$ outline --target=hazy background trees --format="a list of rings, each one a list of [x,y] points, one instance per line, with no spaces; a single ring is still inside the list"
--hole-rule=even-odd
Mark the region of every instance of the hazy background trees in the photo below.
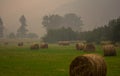
[[[62,27],[63,28],[56,29],[52,29],[48,30],[47,34],[43,37],[43,40],[46,42],[51,42],[64,41],[77,40],[78,40],[78,33],[74,31],[69,27],[70,28],[66,28]]]
[[[83,21],[82,23],[81,17],[80,17],[73,13],[69,13],[64,15],[63,24],[62,26],[67,27],[68,29],[68,27],[72,28],[73,31],[81,31],[81,26],[83,26]]]
[[[89,42],[94,42],[98,43],[102,41],[112,41],[113,43],[120,42],[120,17],[119,17],[116,19],[110,20],[107,25],[105,25],[101,27],[99,27],[91,31],[82,32],[81,31],[79,35],[80,39],[81,40],[85,40]]]
[[[84,40],[88,42],[93,42],[100,43],[102,41],[112,41],[113,43],[120,42],[120,17],[119,17],[116,19],[110,20],[107,25],[102,26],[92,30],[93,31],[81,31],[81,27],[83,24],[80,18],[81,17],[78,17],[74,14],[67,14],[63,17],[60,18],[63,20],[59,20],[63,22],[61,23],[60,24],[59,22],[58,27],[56,22],[54,26],[54,24],[52,25],[50,25],[51,27],[57,27],[57,28],[56,30],[55,28],[53,29],[54,28],[50,29],[52,28],[47,29],[47,33],[43,38],[44,41],[51,42],[55,42],[63,40],[79,40],[84,41]],[[42,24],[46,27],[49,26],[49,21],[50,23],[50,19],[48,22],[48,25],[46,25]],[[53,22],[57,20],[56,18],[54,21],[53,19]],[[50,17],[46,16],[44,16],[48,18]],[[43,21],[44,23],[44,19],[43,17]]]
[[[44,28],[45,26],[47,30],[52,29],[56,29],[60,28],[63,22],[63,17],[58,15],[53,15],[55,14],[51,15],[48,15],[47,17],[47,15],[43,17],[43,19],[42,23],[44,26]]]
[[[42,26],[43,24],[45,28],[46,26],[47,30],[52,29],[58,29],[62,27],[68,28],[68,27],[72,28],[72,30],[76,31],[80,31],[81,29],[81,25],[82,27],[83,23],[80,17],[73,13],[67,13],[69,14],[65,14],[64,16],[57,15],[59,14],[46,15],[44,16],[42,22]]]
[[[4,34],[4,28],[2,18],[0,16],[0,38],[3,38]]]
[[[35,39],[40,37],[37,35],[37,34],[30,31],[28,31],[27,27],[27,25],[28,27],[26,18],[23,14],[19,19],[19,20],[21,24],[21,25],[18,29],[15,27],[13,27],[13,29],[17,29],[17,33],[15,32],[11,32],[6,35],[7,36],[4,35],[5,33],[4,34],[5,30],[4,31],[5,27],[3,26],[3,22],[1,16],[0,19],[0,38],[8,38],[12,39],[19,38],[35,38]],[[6,29],[6,31],[7,31],[7,30]]]
[[[20,28],[17,30],[17,37],[24,38],[26,37],[28,30],[26,28],[27,24],[26,23],[26,19],[24,15],[22,15],[19,20],[21,24]]]
[[[26,17],[23,15],[22,15],[19,20],[21,24],[21,25],[18,29],[17,31],[16,38],[38,38],[38,35],[34,33],[30,33],[26,27],[28,26],[27,23]],[[13,36],[15,35],[12,33],[8,36],[11,38],[15,38]],[[28,34],[28,32],[29,32],[29,33]]]
[[[110,35],[111,41],[116,42],[120,42],[120,16],[119,18],[111,20],[108,25],[109,25],[109,29],[110,29],[109,33],[112,33]]]
[[[77,31],[81,31],[81,27],[83,24],[81,18],[76,15],[77,14],[71,13],[67,13],[69,14],[65,14],[64,16],[57,15],[53,15],[55,14],[51,15],[47,16],[47,15],[43,17],[43,19],[42,23],[44,26],[45,28],[46,26],[47,34],[46,33],[45,37],[43,37],[43,40],[49,42],[54,42],[62,40],[76,40],[78,35],[77,32]]]
[[[43,25],[46,29],[47,33],[42,37],[43,41],[48,42],[52,42],[50,43],[61,41],[72,41],[79,40],[83,41],[92,42],[100,43],[102,41],[112,41],[113,43],[120,42],[120,17],[116,18],[118,19],[113,19],[108,22],[108,24],[100,27],[98,27],[90,31],[82,31],[83,22],[80,17],[73,13],[68,13],[63,16],[57,15],[59,14],[45,15],[43,18],[42,25],[43,23]],[[22,25],[18,28],[17,33],[13,32],[9,33],[9,35],[7,35],[7,38],[13,38],[11,39],[18,38],[39,38],[39,36],[37,34],[27,30],[27,21],[25,16],[23,15],[22,15],[19,20],[21,24]],[[2,18],[0,18],[0,38],[3,38],[4,36],[4,28]],[[13,27],[13,28],[17,29],[14,27]]]

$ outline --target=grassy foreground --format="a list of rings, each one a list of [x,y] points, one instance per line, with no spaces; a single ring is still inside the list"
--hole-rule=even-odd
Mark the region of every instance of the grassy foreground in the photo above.
[[[19,46],[13,45],[0,45],[0,76],[69,76],[69,66],[71,62],[75,57],[86,53],[82,52],[83,51],[76,51],[75,47],[74,45],[66,46],[60,46],[51,44],[48,49],[30,50],[29,46],[17,47]],[[105,60],[107,64],[107,70],[108,68],[107,75],[108,76],[120,76],[120,49],[117,48],[117,56],[115,57],[105,57]],[[100,47],[98,45],[97,47],[97,51],[95,53],[102,55],[103,55],[103,53]]]

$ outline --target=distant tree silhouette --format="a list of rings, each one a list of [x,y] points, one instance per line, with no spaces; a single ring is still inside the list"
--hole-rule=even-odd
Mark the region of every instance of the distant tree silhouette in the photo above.
[[[99,43],[101,41],[110,41],[114,43],[119,42],[120,42],[120,17],[116,19],[114,19],[109,21],[108,25],[107,25],[100,27],[97,28],[91,31],[81,32],[79,35],[80,39],[87,40],[89,42],[95,42]]]
[[[69,28],[72,28],[73,31],[80,31],[81,30],[81,26],[83,25],[81,18],[76,15],[77,14],[71,13],[67,13],[69,14],[65,14],[64,16],[56,15],[58,14],[54,15],[55,14],[49,15],[47,17],[47,15],[43,17],[43,19],[42,24],[48,29],[46,30],[53,29],[58,29],[63,27],[67,28],[71,27]]]
[[[49,29],[47,34],[43,37],[43,40],[46,42],[51,42],[52,43],[53,42],[64,41],[75,40],[79,40],[77,39],[78,33],[74,31],[70,28],[71,27],[67,28],[61,27],[63,28],[55,29]]]
[[[22,15],[19,20],[21,24],[20,28],[17,30],[17,37],[24,38],[27,36],[27,32],[28,30],[26,28],[27,24],[26,23],[26,19],[24,15]]]
[[[43,19],[42,24],[48,29],[46,30],[52,29],[56,29],[60,27],[62,23],[63,18],[61,17],[63,16],[55,15],[51,15],[47,16],[44,16]]]
[[[69,13],[64,15],[63,26],[65,27],[69,27],[73,29],[71,30],[77,31],[81,31],[81,27],[83,24],[82,19],[81,21],[81,17],[79,17],[75,14],[73,13]]]
[[[110,36],[112,42],[113,40],[113,43],[118,42],[120,42],[120,16],[119,18],[111,20],[108,25],[110,30],[109,32],[111,35],[110,34],[111,38]]]
[[[1,38],[5,35],[3,34],[4,30],[3,22],[0,16],[0,38]]]
[[[77,40],[78,38],[78,30],[80,33],[81,27],[83,24],[81,18],[76,15],[77,14],[71,13],[67,13],[69,14],[65,14],[64,16],[56,15],[58,14],[54,15],[55,14],[49,15],[45,15],[43,18],[43,19],[42,23],[45,28],[46,26],[47,33],[43,38],[44,41],[51,42],[56,42],[62,40]]]

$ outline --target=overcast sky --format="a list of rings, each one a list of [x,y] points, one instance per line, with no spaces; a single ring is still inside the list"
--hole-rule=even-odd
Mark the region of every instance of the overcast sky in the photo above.
[[[32,32],[34,32],[40,35],[41,36],[43,36],[45,32],[45,30],[41,24],[42,18],[45,14],[46,15],[54,13],[63,14],[70,12],[76,13],[77,14],[82,17],[82,18],[84,25],[88,27],[87,29],[91,29],[97,26],[101,26],[108,22],[109,20],[117,17],[120,16],[120,8],[119,10],[120,4],[120,0],[0,0],[0,17],[3,19],[5,28],[6,28],[7,32],[16,32],[16,30],[20,27],[20,23],[19,20],[20,16],[24,14],[27,19],[28,29]]]
[[[66,13],[71,12],[78,14],[80,16],[81,16],[82,19],[84,24],[84,29],[86,30],[90,30],[97,27],[102,26],[108,23],[109,21],[110,20],[116,18],[120,16],[120,0],[75,0],[71,2],[63,5],[55,10],[59,12],[56,13],[62,14]]]

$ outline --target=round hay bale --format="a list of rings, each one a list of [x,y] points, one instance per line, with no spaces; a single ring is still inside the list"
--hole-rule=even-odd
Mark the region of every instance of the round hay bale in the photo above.
[[[105,62],[102,56],[100,56],[96,54],[84,54],[86,55],[79,56],[74,59],[70,65],[70,67],[69,72],[70,76],[106,76],[107,72],[107,67]]]
[[[19,46],[23,46],[23,42],[19,42],[18,45]]]
[[[34,44],[30,46],[30,49],[33,50],[39,49],[39,44]]]
[[[116,56],[117,54],[116,55],[116,50],[114,46],[115,45],[110,44],[112,45],[107,45],[103,46],[104,56]]]
[[[76,43],[76,49],[79,50],[83,50],[84,48],[84,44],[82,43]]]
[[[48,44],[46,43],[42,43],[40,46],[40,48],[45,49],[43,48],[48,48]]]
[[[4,42],[4,45],[8,45],[8,42]]]
[[[94,52],[96,49],[94,44],[89,43],[88,45],[87,43],[84,49],[85,52]]]

